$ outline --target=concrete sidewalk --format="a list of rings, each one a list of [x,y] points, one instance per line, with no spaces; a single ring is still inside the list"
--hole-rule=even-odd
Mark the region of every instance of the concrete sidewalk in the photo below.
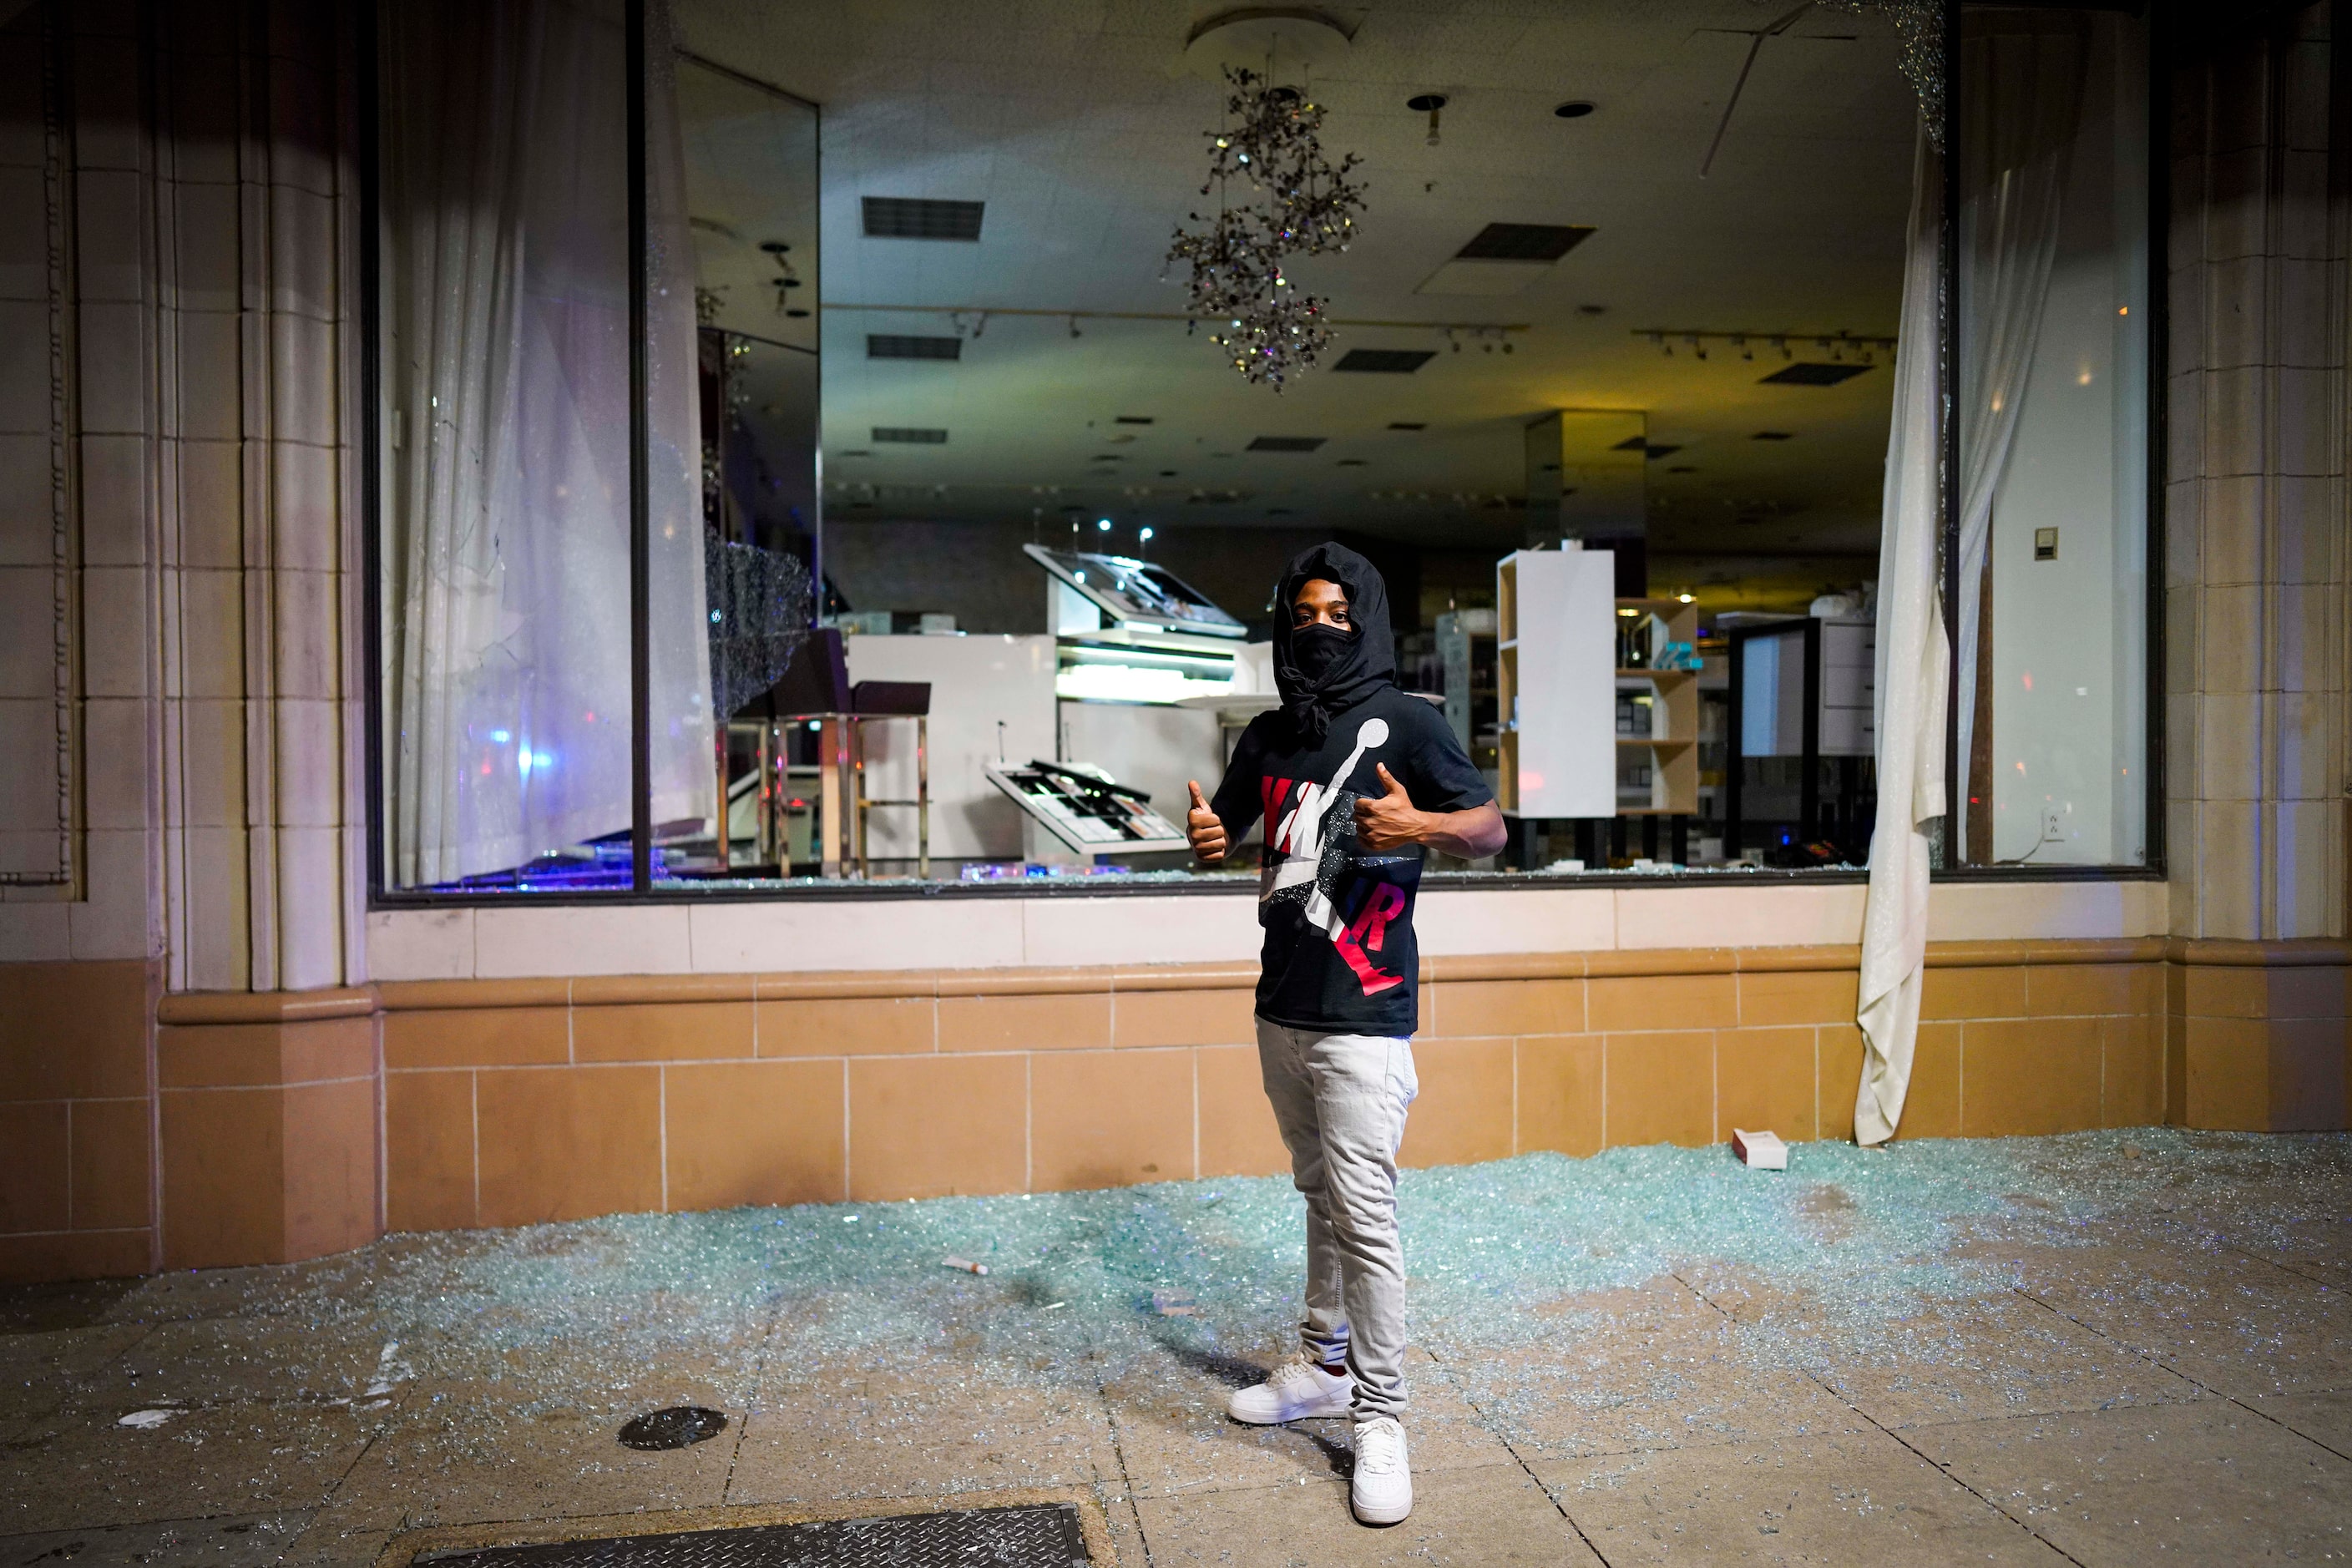
[[[1404,1205],[1417,1310],[1410,1430],[1419,1506],[1407,1524],[1373,1531],[1347,1513],[1348,1424],[1243,1429],[1221,1415],[1225,1392],[1287,1349],[1286,1190],[1276,1184],[1200,1184],[1101,1194],[610,1220],[390,1241],[315,1264],[0,1292],[0,1563],[370,1563],[454,1540],[527,1540],[1066,1495],[1098,1508],[1121,1565],[1782,1562],[2130,1563],[2352,1557],[2352,1140],[2146,1132],[1860,1152],[1801,1149],[1785,1179],[1731,1171],[1717,1150],[1476,1167],[1409,1179]],[[628,1416],[681,1403],[725,1412],[718,1437],[675,1452],[634,1452],[614,1439]],[[943,1237],[994,1232],[999,1264],[985,1279],[940,1267]]]

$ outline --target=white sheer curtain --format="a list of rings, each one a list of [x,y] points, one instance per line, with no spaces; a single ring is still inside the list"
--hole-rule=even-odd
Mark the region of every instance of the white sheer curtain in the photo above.
[[[1989,782],[1969,775],[1977,718],[1979,652],[1985,617],[1982,592],[1994,500],[2005,472],[2039,339],[2056,246],[2068,152],[2074,137],[2084,89],[2085,35],[2079,16],[2027,14],[1969,19],[1958,70],[1961,190],[1958,331],[1959,453],[1957,580],[1958,755],[1963,776],[1954,841],[1964,844],[1971,792]]]
[[[1921,135],[1916,149],[1883,508],[1875,696],[1877,808],[1869,867],[1857,1014],[1866,1054],[1854,1116],[1856,1142],[1871,1146],[1891,1139],[1902,1115],[1916,1043],[1928,912],[1931,823],[1945,811],[1944,749],[1949,666],[1937,580],[1942,513],[1938,503],[1942,161]]]
[[[625,37],[619,0],[501,0],[487,5],[408,3],[385,8],[384,374],[391,424],[383,545],[388,870],[394,884],[417,887],[503,868],[630,825],[630,365]],[[710,728],[707,702],[681,703],[706,688],[697,471],[678,455],[695,451],[691,284],[653,310],[654,788],[656,818],[709,813]],[[676,172],[676,127],[663,94],[648,112],[657,225],[656,250],[688,252],[683,207],[658,198],[665,170]]]

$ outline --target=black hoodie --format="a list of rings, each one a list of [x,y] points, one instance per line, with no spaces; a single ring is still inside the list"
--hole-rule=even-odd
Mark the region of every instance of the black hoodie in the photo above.
[[[1366,558],[1341,544],[1325,543],[1301,552],[1281,574],[1275,601],[1274,666],[1284,712],[1301,739],[1319,742],[1324,737],[1330,715],[1353,705],[1383,685],[1392,683],[1394,673],[1393,637],[1384,580]],[[1318,579],[1337,584],[1345,590],[1355,631],[1345,654],[1317,679],[1310,680],[1297,668],[1291,607],[1306,583]]]
[[[1385,584],[1369,562],[1346,547],[1326,543],[1301,553],[1282,574],[1276,605],[1275,664],[1284,708],[1257,717],[1244,732],[1212,804],[1235,844],[1262,814],[1267,822],[1259,913],[1265,932],[1256,1012],[1270,1022],[1318,1032],[1410,1037],[1417,1023],[1417,952],[1411,917],[1424,855],[1420,847],[1382,854],[1358,853],[1353,812],[1359,796],[1385,792],[1376,769],[1384,764],[1420,810],[1454,812],[1487,803],[1493,795],[1433,705],[1397,690]],[[1309,680],[1296,667],[1290,608],[1304,583],[1319,578],[1345,588],[1356,636],[1319,678]]]

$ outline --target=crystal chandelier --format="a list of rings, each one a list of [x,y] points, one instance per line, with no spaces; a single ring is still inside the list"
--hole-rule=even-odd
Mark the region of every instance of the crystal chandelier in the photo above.
[[[1211,133],[1211,168],[1200,194],[1220,195],[1215,215],[1190,214],[1198,229],[1177,228],[1167,260],[1189,266],[1190,313],[1217,324],[1211,335],[1246,379],[1281,390],[1290,375],[1312,368],[1330,340],[1323,300],[1293,288],[1282,267],[1285,257],[1345,251],[1364,203],[1361,189],[1346,177],[1360,159],[1350,153],[1334,166],[1318,143],[1323,110],[1295,89],[1273,86],[1249,68],[1228,68],[1226,112],[1235,128]]]

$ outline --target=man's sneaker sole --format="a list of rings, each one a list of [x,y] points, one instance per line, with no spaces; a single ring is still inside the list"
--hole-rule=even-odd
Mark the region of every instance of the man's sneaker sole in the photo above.
[[[1277,1426],[1298,1420],[1345,1416],[1350,1414],[1352,1406],[1352,1392],[1333,1401],[1328,1401],[1310,1406],[1294,1410],[1287,1414],[1273,1413],[1262,1415],[1245,1414],[1229,1405],[1227,1410],[1228,1416],[1238,1423],[1255,1426]]]
[[[1381,1508],[1367,1508],[1358,1503],[1351,1495],[1350,1503],[1352,1513],[1359,1521],[1367,1525],[1384,1526],[1399,1523],[1408,1519],[1412,1511],[1412,1504],[1409,1500],[1401,1507]]]

